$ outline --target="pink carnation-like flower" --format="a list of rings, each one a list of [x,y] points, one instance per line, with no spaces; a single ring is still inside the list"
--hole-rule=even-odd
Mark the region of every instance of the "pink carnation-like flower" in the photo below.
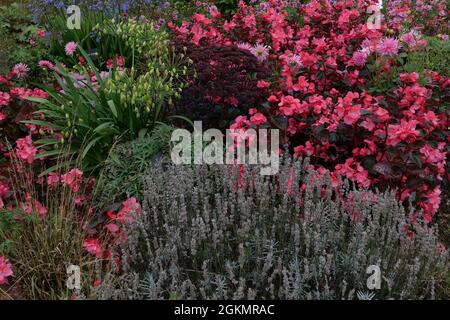
[[[264,62],[269,56],[269,48],[266,46],[262,44],[257,44],[257,45],[251,48],[250,51],[258,60],[260,62]]]
[[[252,46],[248,43],[244,43],[240,42],[242,43],[238,43],[237,42],[236,47],[242,50],[252,51],[250,50],[252,50]]]
[[[37,152],[37,148],[33,146],[31,136],[26,136],[25,138],[21,138],[16,141],[16,153],[19,158],[25,161],[30,164],[32,164],[35,158]]]
[[[19,63],[15,65],[12,70],[13,75],[17,77],[18,78],[22,78],[26,76],[29,70],[29,66],[23,63]]]
[[[31,196],[27,195],[26,200],[28,201],[23,204],[23,209],[25,213],[30,215],[34,212],[36,212],[41,220],[45,219],[47,213],[47,209],[42,203],[37,200],[31,198]]]
[[[397,54],[399,49],[399,43],[397,39],[389,37],[388,37],[386,38],[385,38],[378,44],[377,48],[377,52],[382,55],[387,56],[392,56]]]
[[[72,41],[70,42],[68,42],[65,46],[65,53],[70,56],[73,56],[73,53],[76,51],[77,47],[77,43]]]
[[[0,285],[4,284],[7,282],[7,278],[13,275],[12,266],[9,262],[7,258],[3,256],[0,256]]]
[[[65,186],[69,186],[70,189],[75,193],[79,191],[82,180],[83,172],[80,170],[76,168],[72,169],[68,173],[61,175],[61,183]]]
[[[354,52],[351,60],[355,65],[359,67],[363,67],[366,63],[367,59],[367,55],[365,52],[361,51],[357,51],[355,52]]]
[[[54,187],[59,183],[60,179],[57,173],[53,172],[50,172],[47,179],[47,183],[49,187]]]
[[[47,60],[42,60],[38,62],[38,64],[41,68],[51,70],[53,70],[55,66],[54,64]]]

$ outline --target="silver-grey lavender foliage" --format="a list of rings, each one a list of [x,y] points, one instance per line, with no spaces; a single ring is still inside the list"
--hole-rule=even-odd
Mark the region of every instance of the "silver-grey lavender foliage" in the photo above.
[[[183,166],[155,167],[147,174],[142,213],[127,230],[128,241],[123,249],[130,256],[120,276],[110,274],[97,291],[98,298],[143,299],[359,299],[402,299],[445,298],[449,266],[448,252],[439,248],[436,231],[419,220],[416,224],[410,224],[410,214],[396,201],[393,193],[376,193],[376,200],[368,190],[357,190],[344,181],[338,191],[333,193],[329,176],[313,179],[318,174],[305,168],[301,162],[283,164],[278,175],[269,177],[259,176],[259,170],[246,168],[240,177],[239,167],[221,166]],[[381,290],[367,289],[367,268],[371,265],[379,265],[382,277]],[[291,172],[295,175],[289,184]],[[302,184],[307,188],[301,192]]]

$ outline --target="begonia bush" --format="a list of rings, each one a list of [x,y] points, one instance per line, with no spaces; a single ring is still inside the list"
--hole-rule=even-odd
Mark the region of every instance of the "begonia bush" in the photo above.
[[[426,44],[415,30],[401,29],[389,20],[381,21],[379,27],[368,24],[371,1],[313,1],[299,7],[295,20],[285,9],[282,1],[271,0],[265,12],[256,12],[253,7],[240,3],[241,11],[228,20],[212,9],[209,16],[195,14],[191,23],[185,22],[180,26],[168,24],[178,39],[201,47],[212,43],[226,47],[234,46],[252,52],[261,63],[270,66],[273,70],[271,76],[258,82],[256,90],[267,90],[271,93],[264,104],[252,106],[247,116],[238,116],[231,129],[256,127],[262,124],[268,124],[283,131],[288,150],[296,155],[311,157],[313,165],[330,170],[337,185],[337,175],[342,175],[364,187],[397,188],[399,199],[412,202],[421,207],[426,221],[430,221],[439,208],[441,187],[449,178],[446,170],[449,147],[449,91],[450,81],[447,76],[431,71],[423,74],[402,72],[402,53],[423,48]]]

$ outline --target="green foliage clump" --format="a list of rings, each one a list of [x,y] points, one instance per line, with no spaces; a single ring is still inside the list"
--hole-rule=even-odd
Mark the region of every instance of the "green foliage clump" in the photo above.
[[[135,55],[134,62],[129,69],[114,68],[108,72],[100,72],[88,54],[80,47],[80,51],[88,65],[76,76],[60,67],[56,79],[62,90],[56,90],[52,87],[44,87],[51,97],[47,99],[28,98],[40,103],[36,115],[41,118],[28,122],[46,126],[51,129],[51,133],[62,133],[62,139],[45,137],[36,143],[46,150],[40,156],[52,157],[58,154],[60,147],[69,144],[71,154],[81,154],[83,170],[98,172],[107,157],[112,146],[119,141],[130,141],[151,131],[159,122],[167,120],[173,100],[177,98],[184,84],[183,75],[187,72],[182,59],[174,55],[167,43],[167,32],[155,30],[151,24],[141,24],[132,19],[118,25],[118,34],[131,48]],[[96,78],[91,78],[92,72]]]
[[[152,132],[129,142],[120,144],[114,147],[105,163],[99,182],[101,186],[102,191],[99,197],[99,202],[104,205],[108,205],[113,202],[117,202],[129,198],[133,196],[140,201],[143,199],[144,181],[145,174],[154,163],[163,160],[166,156],[170,146],[170,138],[173,128],[167,125],[158,125]]]
[[[429,70],[437,72],[441,75],[446,76],[450,75],[450,42],[441,39],[437,36],[432,37],[424,36],[424,38],[427,42],[427,46],[423,49],[418,51],[410,52],[407,57],[406,62],[404,66],[404,70],[409,73],[415,72],[422,73],[426,70]]]
[[[70,66],[77,63],[76,57],[67,56],[65,52],[65,45],[69,42],[75,42],[89,53],[93,61],[97,67],[101,67],[108,59],[119,55],[124,57],[126,61],[131,61],[132,55],[132,48],[126,46],[123,40],[116,32],[116,24],[120,18],[119,16],[111,17],[111,14],[100,11],[91,11],[83,10],[80,22],[80,28],[75,28],[71,29],[67,27],[67,16],[64,11],[46,18],[44,24],[48,30],[53,30],[50,37],[49,50],[60,62]]]
[[[9,4],[11,5],[0,6],[0,33],[2,36],[2,40],[0,43],[0,74],[5,74],[9,72],[11,67],[18,63],[23,63],[28,65],[30,69],[28,73],[28,78],[35,78],[40,76],[40,70],[37,63],[46,56],[46,51],[44,47],[44,41],[37,36],[38,26],[34,23],[31,15],[23,6],[16,3]],[[34,44],[30,44],[30,39]]]

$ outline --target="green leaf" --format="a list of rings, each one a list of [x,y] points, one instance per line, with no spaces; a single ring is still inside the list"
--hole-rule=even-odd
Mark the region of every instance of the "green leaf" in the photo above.
[[[108,100],[107,103],[111,111],[116,118],[118,117],[118,113],[115,105],[113,100]]]
[[[93,146],[102,138],[104,138],[101,136],[99,137],[98,137],[89,142],[84,149],[81,157],[82,159],[85,158],[86,155]]]

